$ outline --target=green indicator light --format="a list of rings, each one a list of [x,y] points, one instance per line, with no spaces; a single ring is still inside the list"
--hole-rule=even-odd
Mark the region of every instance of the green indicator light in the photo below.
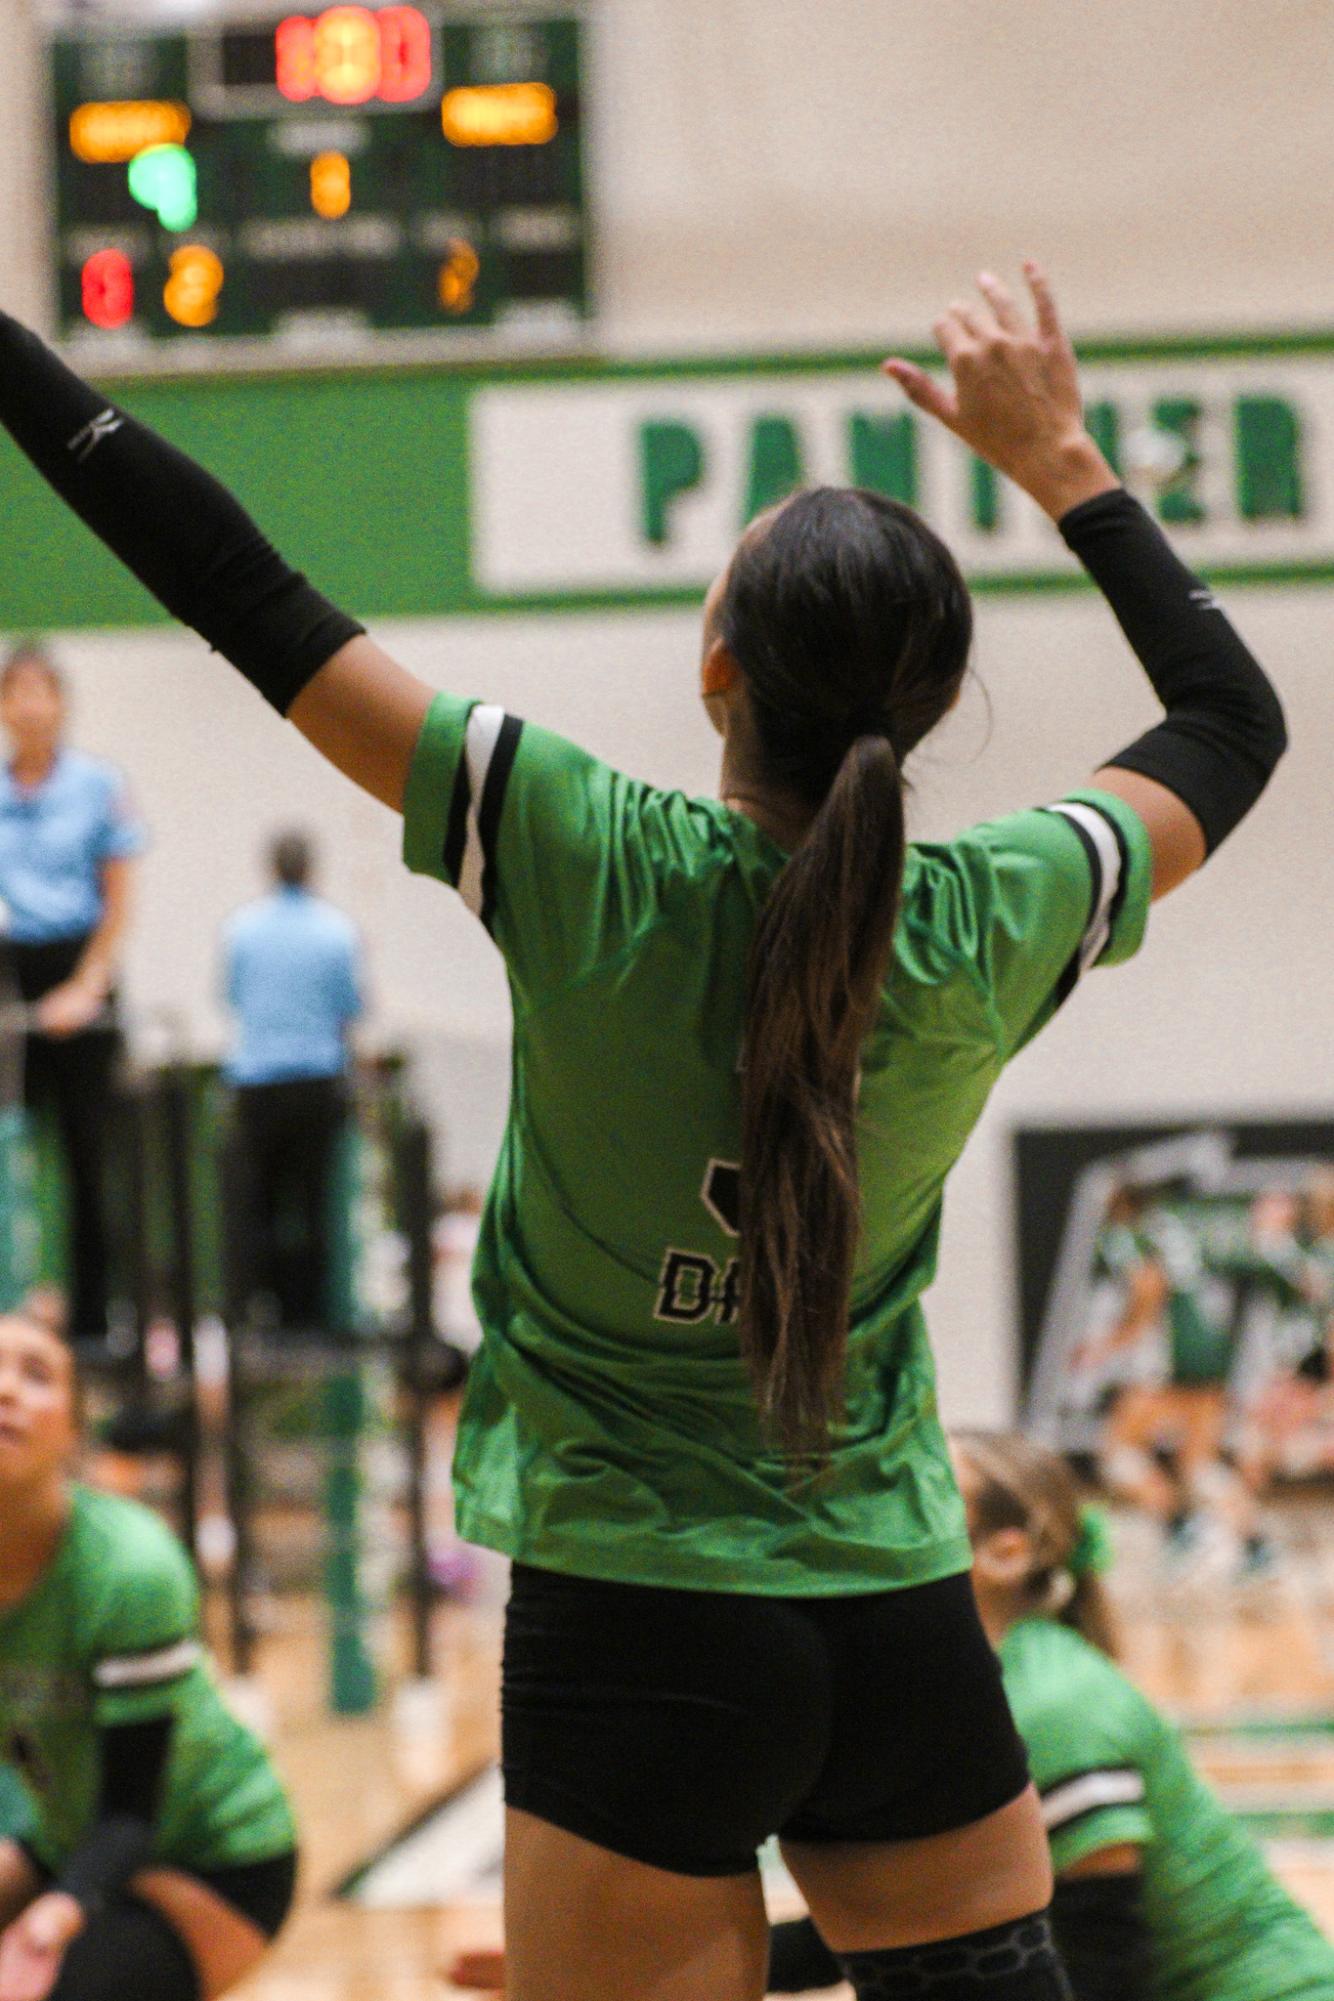
[[[148,147],[136,155],[129,165],[129,187],[132,197],[144,207],[156,213],[163,227],[173,232],[191,229],[198,218],[197,171],[192,155],[183,147],[172,143]]]

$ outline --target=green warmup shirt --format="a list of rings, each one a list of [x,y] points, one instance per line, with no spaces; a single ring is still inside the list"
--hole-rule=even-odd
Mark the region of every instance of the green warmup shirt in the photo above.
[[[1178,1733],[1110,1660],[1071,1629],[1049,1619],[1027,1619],[1009,1630],[999,1649],[1005,1687],[1039,1792],[1057,1875],[1100,1849],[1131,1843],[1143,1850],[1145,1904],[1152,1945],[1152,2001],[1334,2001],[1334,1950],[1269,1870],[1257,1848],[1194,1771]]]
[[[100,1770],[99,1728],[172,1715],[174,1726],[153,1857],[186,1869],[223,1868],[275,1857],[295,1847],[295,1829],[285,1794],[261,1744],[226,1708],[202,1658],[195,1577],[186,1553],[160,1519],[139,1504],[76,1485],[69,1520],[53,1561],[32,1591],[0,1616],[0,1760],[21,1774],[33,1816],[23,1836],[43,1864],[57,1872],[94,1823]]]
[[[553,1571],[654,1585],[780,1595],[840,1595],[914,1584],[966,1570],[971,1556],[940,1425],[919,1297],[934,1274],[943,1185],[1005,1062],[1051,1016],[1088,964],[1127,958],[1141,942],[1152,862],[1143,822],[1119,800],[1095,791],[978,827],[948,845],[912,847],[882,1017],[866,1048],[858,1115],[865,1230],[852,1296],[845,1419],[822,1474],[797,1483],[763,1441],[737,1337],[740,1078],[747,954],[757,914],[787,857],[751,820],[717,802],[654,789],[498,709],[441,696],[423,726],[404,805],[407,864],[455,886],[504,954],[514,1010],[510,1116],[474,1262],[474,1294],[485,1337],[469,1379],[455,1466],[462,1534]]]

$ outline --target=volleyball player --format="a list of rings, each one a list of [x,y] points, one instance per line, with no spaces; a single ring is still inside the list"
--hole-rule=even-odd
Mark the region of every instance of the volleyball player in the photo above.
[[[1271,1873],[1259,1851],[1194,1771],[1180,1736],[1115,1664],[1114,1625],[1099,1574],[1111,1553],[1064,1460],[1017,1435],[960,1433],[953,1442],[973,1543],[973,1579],[983,1622],[999,1655],[1006,1690],[1042,1797],[1056,1877],[1055,1926],[1077,2001],[1334,2001],[1334,1949]],[[840,1968],[808,1922],[774,1931],[773,1991],[801,1992],[837,1983]]]
[[[1260,1521],[1253,1491],[1225,1453],[1240,1322],[1233,1285],[1222,1282],[1207,1243],[1207,1215],[1187,1202],[1147,1207],[1140,1191],[1121,1190],[1120,1207],[1138,1210],[1105,1230],[1099,1251],[1105,1268],[1116,1273],[1123,1288],[1122,1311],[1110,1331],[1086,1350],[1086,1362],[1095,1366],[1161,1337],[1162,1367],[1127,1383],[1118,1393],[1100,1445],[1100,1469],[1108,1488],[1151,1513],[1166,1529],[1168,1549],[1177,1557],[1195,1555],[1210,1525],[1240,1552],[1239,1581],[1264,1575],[1275,1563],[1275,1550]]]
[[[1110,1538],[1098,1512],[1082,1506],[1079,1488],[1064,1459],[1017,1435],[960,1432],[952,1441],[973,1547],[973,1581],[982,1621],[999,1657],[1004,1683],[1042,1798],[1055,1875],[1054,1926],[1077,2001],[1334,2001],[1334,1950],[1273,1876],[1259,1852],[1193,1770],[1179,1734],[1115,1665],[1114,1620],[1100,1573],[1110,1564]],[[770,1989],[775,1993],[810,1992],[839,1984],[842,1968],[808,1919],[775,1926],[771,1942]],[[503,1954],[484,1951],[460,1955],[450,1976],[459,1987],[503,1992]]]
[[[748,2001],[762,1993],[768,1940],[754,1851],[772,1830],[859,1995],[1038,2001],[1067,1994],[1045,1915],[1051,1877],[1041,1814],[972,1597],[964,1519],[937,1416],[920,1297],[933,1272],[943,1184],[1002,1066],[1054,1013],[1086,968],[1135,951],[1150,900],[1186,878],[1251,807],[1285,744],[1278,699],[1222,613],[1119,484],[1084,430],[1074,358],[1044,277],[1030,266],[1036,327],[994,277],[937,323],[952,386],[900,360],[886,366],[912,400],[1018,482],[1055,521],[1109,598],[1168,714],[1054,810],[1021,811],[942,846],[906,847],[901,765],[958,697],[971,643],[971,604],[950,552],[912,511],[873,494],[825,489],[799,495],[753,524],[706,603],[701,692],[724,741],[721,801],[689,799],[628,780],[561,740],[488,706],[431,693],[290,571],[216,482],[86,386],[15,322],[0,319],[0,420],[78,514],[349,777],[404,814],[408,863],[456,886],[504,952],[515,1006],[514,1095],[475,1268],[484,1342],[471,1376],[457,1459],[462,1531],[515,1557],[504,1675],[507,1929],[516,2001]]]
[[[184,1551],[160,1520],[139,1505],[71,1482],[66,1471],[77,1447],[77,1392],[70,1351],[57,1333],[19,1315],[0,1319],[0,1761],[21,1779],[21,1795],[7,1798],[0,1833],[0,2001],[211,2001],[254,1966],[287,1914],[295,1878],[295,1829],[283,1790],[258,1740],[226,1711],[202,1660],[194,1576]]]

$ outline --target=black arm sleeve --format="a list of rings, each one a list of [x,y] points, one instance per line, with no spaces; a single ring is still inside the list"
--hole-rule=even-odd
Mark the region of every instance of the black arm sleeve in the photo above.
[[[365,629],[327,602],[279,556],[227,490],[182,453],[105,399],[64,365],[34,334],[0,312],[0,422],[54,490],[163,605],[233,663],[271,704],[284,714],[311,677],[347,640]]]
[[[1282,708],[1273,687],[1209,591],[1177,557],[1158,526],[1125,489],[1115,489],[1069,511],[1059,522],[1062,535],[1103,593],[1168,713],[1164,721],[1106,763],[1156,779],[1187,804],[1199,822],[1211,853],[1259,798],[1287,744]]]
[[[775,1994],[795,1994],[835,1987],[842,1983],[844,1975],[841,1965],[826,1945],[812,1920],[806,1918],[776,1925],[771,1929],[768,1992]]]
[[[101,1732],[101,1774],[97,1819],[59,1874],[55,1887],[74,1897],[90,1913],[121,1889],[149,1857],[175,1720],[169,1715],[144,1722],[104,1727]]]
[[[1136,1871],[1104,1876],[1073,1877],[1057,1881],[1051,1911],[1053,1931],[1077,2001],[1149,2001],[1151,1990],[1151,1940],[1144,1908],[1142,1875]]]

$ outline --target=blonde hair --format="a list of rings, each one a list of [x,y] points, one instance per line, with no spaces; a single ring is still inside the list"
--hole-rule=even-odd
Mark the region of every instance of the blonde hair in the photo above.
[[[1033,1560],[1025,1588],[1031,1612],[1069,1625],[1111,1658],[1118,1653],[1116,1623],[1109,1596],[1096,1571],[1080,1562],[1076,1555],[1087,1542],[1086,1495],[1066,1460],[1018,1433],[963,1431],[952,1433],[952,1440],[980,1483],[974,1504],[976,1531],[984,1536],[1011,1527],[1025,1531],[1033,1547]]]

